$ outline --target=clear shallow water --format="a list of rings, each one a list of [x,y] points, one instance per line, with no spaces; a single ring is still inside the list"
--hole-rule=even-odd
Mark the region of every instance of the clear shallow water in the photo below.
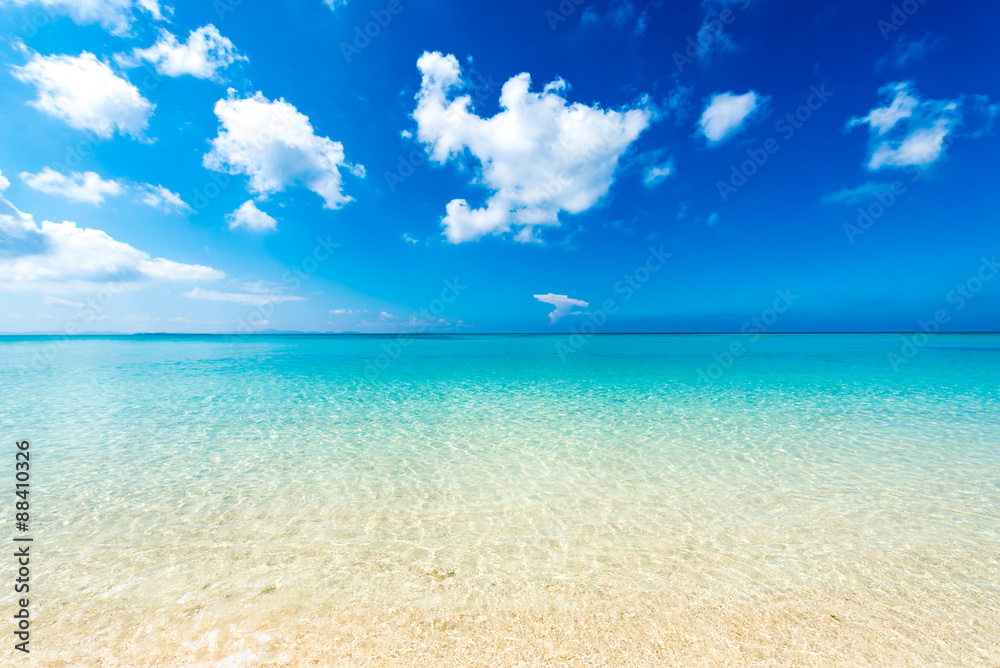
[[[1000,336],[938,336],[896,372],[885,356],[900,349],[900,336],[762,336],[599,336],[562,360],[554,337],[419,337],[377,375],[369,365],[392,337],[132,337],[72,339],[41,369],[31,363],[48,339],[0,338],[1,422],[6,438],[33,441],[35,553],[33,665],[762,665],[998,666],[1000,654]],[[735,339],[749,348],[717,380],[700,376]],[[13,576],[9,559],[0,561],[3,581]]]

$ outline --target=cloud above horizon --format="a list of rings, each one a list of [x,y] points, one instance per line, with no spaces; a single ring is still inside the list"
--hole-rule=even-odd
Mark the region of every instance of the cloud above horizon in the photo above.
[[[228,67],[237,61],[248,59],[239,54],[231,40],[221,35],[215,25],[209,24],[190,32],[186,42],[180,43],[175,35],[166,30],[161,29],[157,41],[150,47],[143,49],[136,48],[129,54],[119,54],[115,56],[116,62],[123,67],[136,67],[143,62],[151,63],[159,74],[172,77],[188,75],[197,78],[221,82],[219,71]]]
[[[282,294],[274,292],[248,292],[242,293],[222,292],[211,290],[205,290],[199,287],[195,287],[182,295],[188,298],[211,301],[229,302],[253,306],[261,306],[267,304],[297,301],[305,301],[304,297]]]
[[[141,183],[130,185],[121,180],[106,180],[94,172],[72,172],[65,174],[56,171],[49,167],[45,167],[38,173],[22,172],[19,176],[29,187],[47,194],[63,197],[72,201],[86,203],[97,206],[102,204],[106,197],[112,197],[130,193],[135,196],[137,202],[168,212],[187,212],[192,208],[182,200],[179,195],[160,185]]]
[[[283,99],[271,101],[258,92],[251,97],[238,98],[230,88],[229,97],[218,101],[213,109],[220,122],[218,136],[210,141],[211,149],[202,160],[206,168],[235,175],[249,176],[248,189],[259,196],[266,196],[300,184],[323,198],[325,209],[338,209],[354,199],[343,193],[341,168],[362,179],[365,174],[364,166],[346,163],[342,144],[316,134],[308,118]]]
[[[878,89],[885,102],[884,106],[872,108],[866,116],[851,118],[846,125],[849,130],[866,124],[869,129],[869,160],[866,168],[872,171],[884,168],[931,165],[943,156],[954,135],[956,129],[963,121],[963,107],[982,118],[982,128],[970,136],[976,136],[990,127],[1000,110],[1000,106],[990,103],[985,96],[961,96],[952,100],[920,99],[910,82],[895,82]]]
[[[570,314],[574,307],[588,308],[590,302],[571,298],[566,295],[559,295],[550,293],[542,295],[534,295],[534,298],[541,302],[549,304],[555,307],[549,314],[550,324],[553,324],[566,315]]]
[[[654,112],[646,99],[620,111],[568,102],[563,95],[569,85],[559,78],[545,85],[540,93],[531,91],[531,75],[521,72],[502,85],[499,113],[486,119],[475,114],[470,95],[453,96],[466,85],[455,55],[426,52],[416,61],[422,80],[413,117],[417,124],[417,139],[423,143],[432,161],[442,165],[453,160],[463,166],[463,156],[474,161],[472,183],[486,187],[490,192],[483,208],[472,207],[464,198],[449,201],[442,222],[446,239],[453,244],[476,240],[487,235],[501,235],[519,227],[514,239],[521,242],[536,241],[535,232],[537,226],[560,226],[559,213],[576,214],[591,208],[610,190],[619,160],[636,138],[648,127]]]
[[[36,87],[37,99],[28,103],[33,107],[78,129],[89,131],[104,139],[110,139],[116,132],[142,140],[155,105],[145,98],[133,84],[118,75],[105,63],[97,59],[94,54],[84,51],[78,56],[59,55],[43,56],[35,53],[26,65],[13,67],[12,72],[16,79]]]
[[[91,289],[106,284],[130,285],[146,282],[172,282],[218,280],[225,276],[224,272],[202,265],[181,263],[160,257],[155,257],[128,244],[116,240],[102,230],[80,227],[70,220],[59,223],[48,221],[36,223],[31,215],[21,212],[7,200],[0,196],[0,286],[12,290],[75,291]]]

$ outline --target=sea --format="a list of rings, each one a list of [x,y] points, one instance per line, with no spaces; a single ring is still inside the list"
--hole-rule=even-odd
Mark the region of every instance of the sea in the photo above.
[[[0,561],[3,609],[15,610],[13,537],[31,537],[31,666],[1000,666],[1000,335],[422,335],[328,335],[0,337],[0,430],[5,441],[0,476],[8,547]],[[15,525],[15,451],[21,441],[30,442],[30,526],[22,532]],[[10,616],[3,615],[3,665],[20,665]]]

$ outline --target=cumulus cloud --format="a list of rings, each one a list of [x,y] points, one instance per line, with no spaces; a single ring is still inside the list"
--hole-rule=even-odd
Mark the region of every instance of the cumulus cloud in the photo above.
[[[171,7],[163,6],[156,0],[0,0],[0,6],[7,4],[17,6],[40,5],[49,13],[67,15],[78,25],[99,24],[114,35],[122,36],[128,34],[138,12],[144,12],[156,20],[165,20],[173,11]]]
[[[231,40],[222,36],[214,25],[209,24],[190,32],[185,43],[179,42],[176,36],[165,30],[161,30],[158,39],[151,47],[143,49],[134,49],[130,55],[120,54],[116,56],[116,61],[124,67],[134,67],[145,61],[151,63],[159,74],[172,77],[187,75],[202,79],[221,81],[219,70],[226,68],[238,60],[247,60],[238,53]]]
[[[36,223],[31,215],[22,212],[0,196],[0,286],[13,290],[43,290],[47,292],[73,290],[88,290],[104,284],[115,283],[126,285],[154,282],[177,282],[215,280],[225,277],[222,272],[207,266],[182,263],[151,255],[113,238],[102,230],[78,227],[74,222],[55,223],[50,221]]]
[[[259,306],[267,304],[295,301],[304,301],[304,297],[274,293],[247,292],[243,293],[221,292],[196,287],[182,295],[188,298],[213,301],[231,302],[246,305]]]
[[[943,155],[957,128],[963,121],[963,112],[980,119],[981,127],[968,135],[977,136],[990,129],[1000,107],[990,103],[984,95],[961,96],[953,100],[920,99],[909,82],[889,83],[879,90],[885,101],[884,106],[873,108],[866,116],[849,119],[847,129],[865,125],[869,126],[869,145],[870,157],[867,167],[872,171],[887,167],[926,166],[935,162]]]
[[[0,193],[4,192],[10,185],[10,183],[8,179],[4,177],[2,171],[0,171]]]
[[[550,312],[549,317],[552,324],[571,312],[574,307],[581,307],[585,308],[589,306],[588,302],[576,299],[570,298],[566,295],[559,295],[550,293],[542,295],[534,295],[534,298],[540,301],[555,306],[554,310]]]
[[[258,92],[251,98],[237,98],[231,89],[229,97],[218,101],[214,109],[221,125],[218,136],[211,141],[212,148],[203,158],[204,167],[218,171],[249,176],[249,191],[261,195],[269,195],[294,185],[302,185],[322,197],[326,208],[337,209],[353,199],[343,193],[340,167],[359,177],[365,176],[363,166],[346,163],[342,144],[316,134],[308,118],[283,99],[271,101]]]
[[[127,80],[116,75],[112,69],[89,52],[84,52],[79,56],[56,55],[48,56],[34,55],[26,65],[12,68],[13,75],[21,81],[35,86],[38,98],[29,104],[49,115],[62,120],[74,128],[90,131],[103,138],[110,138],[116,131],[137,138],[142,138],[155,105],[142,96],[137,88]]]
[[[227,219],[230,229],[235,229],[239,227],[245,227],[251,231],[260,232],[276,231],[277,227],[277,223],[276,219],[257,208],[256,204],[252,199],[245,202],[233,212],[227,215]]]
[[[122,194],[124,188],[120,182],[112,180],[104,180],[96,172],[73,172],[67,175],[56,171],[46,166],[41,172],[34,174],[27,172],[22,172],[19,177],[30,187],[46,194],[61,196],[73,201],[82,202],[97,205],[102,204],[107,196],[116,196]]]
[[[130,193],[135,196],[137,202],[166,211],[184,212],[192,209],[177,194],[162,186],[145,183],[139,183],[130,185],[120,180],[106,180],[94,172],[72,172],[64,174],[46,166],[42,171],[36,174],[21,172],[20,177],[29,187],[51,195],[61,196],[73,201],[99,205],[103,203],[106,198]]]
[[[471,207],[465,199],[455,199],[448,203],[442,223],[447,240],[454,243],[476,240],[488,234],[499,235],[520,227],[515,240],[533,241],[536,226],[558,226],[560,212],[575,214],[591,208],[610,190],[619,159],[650,122],[653,112],[645,99],[633,107],[619,111],[569,102],[562,96],[568,85],[560,78],[544,86],[541,92],[530,91],[530,74],[522,73],[504,83],[500,97],[500,112],[487,119],[474,114],[470,95],[455,96],[465,84],[456,56],[426,52],[416,61],[422,80],[413,117],[417,124],[417,139],[424,144],[433,161],[440,164],[469,157],[478,162],[472,182],[492,191],[482,208]]]
[[[765,98],[752,90],[742,95],[736,95],[730,92],[713,95],[699,120],[699,131],[711,143],[717,143],[739,131],[743,126],[744,122],[761,106]]]

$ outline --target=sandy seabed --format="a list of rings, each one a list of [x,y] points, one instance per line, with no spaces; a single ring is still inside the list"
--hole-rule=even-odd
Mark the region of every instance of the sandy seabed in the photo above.
[[[362,596],[339,609],[322,611],[287,603],[279,590],[263,591],[246,606],[252,617],[191,606],[186,610],[89,609],[67,614],[57,621],[39,623],[33,639],[32,666],[197,666],[209,667],[300,666],[692,666],[1000,666],[1000,628],[995,614],[971,601],[947,601],[914,594],[908,597],[893,594],[891,586],[879,591],[803,592],[798,596],[708,597],[694,587],[648,596],[636,591],[594,588],[582,591],[552,585],[471,600],[457,575],[428,572],[429,587],[398,609],[372,606],[379,601]]]

